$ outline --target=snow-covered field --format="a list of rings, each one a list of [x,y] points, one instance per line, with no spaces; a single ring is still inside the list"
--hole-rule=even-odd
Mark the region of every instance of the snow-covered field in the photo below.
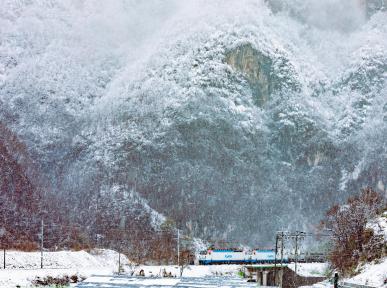
[[[112,288],[119,287],[229,287],[257,287],[257,283],[248,283],[246,279],[238,277],[237,272],[243,267],[238,265],[216,265],[212,266],[190,266],[183,269],[183,278],[175,278],[179,273],[178,267],[174,266],[141,266],[136,268],[136,274],[142,269],[147,277],[137,277],[129,278],[124,276],[120,277],[98,276],[88,278],[78,286],[82,288],[91,287],[108,287]],[[319,276],[323,275],[327,267],[325,263],[299,263],[296,270],[302,275],[307,276]],[[170,272],[173,278],[156,278],[161,276],[164,269],[168,273]],[[294,264],[290,264],[289,267],[294,270]]]
[[[0,269],[0,287],[15,287],[20,284],[20,287],[31,287],[31,281],[39,277],[43,278],[47,276],[58,277],[66,275],[71,276],[75,274],[89,279],[86,281],[94,281],[91,275],[105,275],[105,278],[111,276],[118,271],[118,253],[111,250],[94,250],[90,252],[83,251],[73,252],[69,251],[49,252],[44,252],[44,269],[40,269],[40,252],[32,252],[7,251],[6,256],[7,269]],[[188,266],[183,269],[183,278],[201,279],[212,277],[236,277],[237,272],[243,267],[238,265],[216,265],[212,266]],[[157,266],[145,266],[140,266],[134,267],[134,275],[138,275],[140,270],[144,270],[145,278],[161,277],[164,272],[169,273],[173,276],[179,276],[179,268],[173,265]],[[298,265],[298,272],[302,275],[308,275],[317,276],[322,274],[326,268],[326,264],[316,263],[306,264],[302,263]],[[129,274],[132,271],[128,260],[125,256],[121,255],[121,261],[124,272]]]
[[[118,253],[111,250],[94,250],[90,252],[83,251],[73,252],[69,251],[49,252],[44,252],[44,269],[40,269],[40,252],[29,252],[7,251],[6,258],[7,265],[5,269],[0,269],[0,287],[31,287],[31,281],[38,277],[42,278],[48,276],[56,277],[77,275],[86,278],[88,278],[82,287],[87,287],[87,283],[91,284],[95,281],[109,280],[118,271]],[[238,272],[242,267],[238,265],[216,265],[212,266],[189,266],[184,268],[183,273],[183,282],[174,278],[166,278],[164,282],[168,286],[179,285],[183,283],[200,279],[203,281],[219,281],[234,281]],[[387,279],[387,258],[380,263],[371,265],[371,263],[363,267],[361,274],[343,281],[358,284],[364,284],[376,287],[387,287],[387,285],[383,286],[384,279]],[[161,277],[165,272],[175,277],[179,275],[179,269],[177,266],[169,265],[160,266],[156,265],[152,266],[143,266],[134,267],[134,276],[138,275],[141,269],[144,271],[145,277],[141,281],[150,285],[155,281],[162,281],[155,277]],[[303,276],[323,276],[328,268],[326,263],[299,263],[297,266],[297,273]],[[121,263],[123,264],[124,274],[128,274],[132,271],[127,258],[121,254]],[[332,285],[327,283],[315,284],[314,287],[329,287]],[[128,281],[128,278],[114,278],[114,281]],[[294,262],[288,266],[294,270]],[[105,275],[98,278],[92,275]]]
[[[34,252],[6,251],[6,269],[0,269],[0,287],[16,287],[17,284],[21,287],[31,287],[31,281],[38,277],[45,277],[47,276],[58,277],[66,275],[70,276],[75,275],[86,277],[96,274],[100,274],[111,275],[118,270],[118,253],[111,250],[94,250],[89,253],[85,251],[71,252],[72,251],[49,252],[44,252],[44,269],[40,269],[40,252]],[[128,260],[125,256],[121,255],[121,263],[127,264]]]
[[[112,267],[118,264],[118,253],[111,250],[93,250],[89,252],[83,251],[76,251],[78,252],[70,251],[46,252],[43,253],[43,264],[44,268],[76,268],[97,267],[101,268]],[[16,268],[31,269],[40,268],[41,255],[40,252],[30,252],[10,251],[6,251],[6,268]],[[121,257],[122,263],[128,263],[128,259],[123,254]],[[0,252],[0,258],[3,259],[3,254]]]
[[[17,284],[21,287],[31,287],[31,281],[38,277],[42,278],[48,276],[56,277],[77,275],[87,278],[93,275],[112,275],[118,271],[118,253],[111,250],[94,250],[89,253],[85,251],[71,252],[72,251],[44,252],[44,269],[40,269],[40,252],[32,252],[6,251],[6,269],[0,269],[0,287],[16,287]],[[224,276],[235,276],[241,266],[235,265],[218,265],[214,266],[193,266],[185,267],[183,271],[183,277],[189,277]],[[164,270],[174,276],[179,276],[179,268],[176,266],[167,265],[163,266],[136,266],[133,273],[137,274],[143,269],[147,278],[162,276]],[[125,273],[130,273],[131,271],[128,260],[125,256],[121,255],[121,262]]]
[[[18,285],[21,287],[31,287],[31,281],[38,277],[42,278],[48,276],[56,277],[77,275],[87,278],[89,282],[93,282],[96,278],[90,276],[95,275],[106,275],[98,281],[110,279],[112,275],[116,273],[118,269],[118,254],[110,250],[103,250],[96,252],[88,253],[84,251],[74,252],[65,251],[59,252],[48,252],[44,254],[44,269],[38,268],[40,264],[40,256],[39,252],[19,252],[13,251],[7,253],[7,269],[0,270],[0,287],[15,287]],[[209,276],[235,276],[241,266],[235,265],[217,265],[215,266],[193,266],[185,267],[183,271],[183,276],[190,278],[201,278]],[[179,276],[179,268],[176,266],[167,265],[163,266],[141,266],[135,267],[135,274],[138,274],[143,269],[148,282],[160,281],[160,279],[150,280],[154,277],[161,277],[164,270],[174,276]],[[127,258],[121,255],[121,263],[123,263],[124,274],[130,273],[129,262]],[[171,284],[172,279],[162,280],[167,284]]]
[[[219,276],[232,276],[236,275],[243,266],[239,265],[211,265],[207,266],[188,266],[183,269],[183,277],[196,277]],[[326,263],[297,263],[297,272],[299,275],[312,277],[315,276],[317,277],[325,275],[326,270],[328,267]],[[176,266],[138,266],[135,273],[136,275],[141,269],[144,270],[145,276],[151,277],[154,276],[162,276],[163,270],[164,268],[167,273],[171,272],[171,276],[175,276],[179,275],[179,268]],[[294,270],[294,262],[288,265],[289,268]]]

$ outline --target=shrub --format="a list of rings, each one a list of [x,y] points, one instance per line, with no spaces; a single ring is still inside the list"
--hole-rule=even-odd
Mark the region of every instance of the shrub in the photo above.
[[[47,286],[54,285],[57,287],[64,286],[68,286],[70,283],[70,277],[66,275],[65,276],[59,277],[55,277],[49,276],[42,278],[38,277],[35,279],[31,281],[32,285],[37,286]]]

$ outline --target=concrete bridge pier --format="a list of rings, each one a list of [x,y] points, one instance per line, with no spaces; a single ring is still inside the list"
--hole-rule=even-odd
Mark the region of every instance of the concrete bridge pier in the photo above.
[[[262,284],[263,286],[267,286],[268,284],[268,275],[269,271],[262,271],[263,276],[262,279],[263,277]]]
[[[257,285],[262,285],[262,282],[261,271],[258,271],[257,269],[256,274],[256,282],[259,284]]]

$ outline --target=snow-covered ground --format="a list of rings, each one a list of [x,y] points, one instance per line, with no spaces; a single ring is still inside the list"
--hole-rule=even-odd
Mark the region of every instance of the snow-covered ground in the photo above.
[[[40,270],[40,252],[32,252],[6,251],[6,269],[0,269],[0,287],[16,287],[17,284],[21,287],[31,287],[31,281],[38,277],[42,278],[48,276],[56,277],[77,275],[87,278],[93,275],[114,275],[118,270],[118,253],[111,250],[94,250],[90,252],[83,251],[73,252],[69,251],[49,252],[44,252],[44,268]],[[214,266],[189,266],[184,268],[183,273],[183,277],[229,276],[235,276],[241,266],[235,265],[216,265]],[[179,267],[170,265],[154,266],[145,266],[140,266],[134,267],[134,275],[138,274],[143,269],[147,278],[162,276],[164,270],[174,276],[179,276]],[[123,255],[121,255],[121,263],[125,273],[131,273],[128,259]]]
[[[123,276],[119,277],[103,276],[95,276],[91,277],[78,285],[82,288],[91,287],[111,287],[109,288],[124,287],[197,287],[257,287],[256,283],[248,283],[246,279],[238,277],[237,272],[243,267],[238,265],[216,265],[212,266],[189,266],[184,269],[182,278],[174,277],[180,274],[177,266],[137,266],[135,276],[139,271],[143,269],[146,277],[134,277],[130,278]],[[328,264],[320,263],[301,263],[297,265],[297,270],[301,275],[308,276],[320,276],[324,274]],[[170,272],[173,278],[160,278],[164,270],[168,273]],[[290,264],[289,267],[294,270],[294,264]]]
[[[236,275],[238,271],[243,267],[239,265],[224,265],[196,266],[192,265],[184,268],[182,277],[195,277],[218,276],[231,276]],[[180,271],[178,266],[165,265],[167,266],[149,266],[145,265],[136,268],[136,275],[140,270],[144,270],[144,272],[146,277],[158,276],[162,276],[164,268],[167,273],[170,272],[172,276],[178,276]]]
[[[207,266],[189,266],[183,269],[183,277],[195,277],[218,276],[232,276],[237,274],[239,270],[241,270],[243,266],[239,265],[211,265]],[[328,263],[297,263],[297,272],[299,275],[311,277],[317,277],[324,276],[328,267]],[[136,275],[142,269],[144,270],[145,276],[162,276],[163,268],[168,274],[170,271],[173,276],[179,275],[179,268],[176,266],[138,266],[135,273]],[[291,269],[295,271],[295,265],[296,264],[292,263],[287,266]]]
[[[44,252],[44,269],[40,269],[40,252],[34,252],[6,251],[6,269],[0,269],[0,287],[16,287],[17,284],[21,287],[31,287],[31,281],[39,277],[43,277],[50,276],[54,277],[78,275],[84,277],[89,277],[95,274],[103,274],[111,275],[118,270],[118,253],[111,250],[94,250],[89,253],[85,251],[71,252],[72,251],[49,252]],[[121,263],[128,264],[128,260],[125,256],[121,255]]]
[[[0,269],[0,287],[15,287],[20,284],[20,287],[31,287],[31,281],[39,277],[43,278],[47,276],[58,277],[66,275],[71,276],[75,274],[89,279],[86,281],[91,281],[95,278],[89,278],[93,275],[112,275],[118,271],[118,253],[111,250],[94,250],[90,252],[83,251],[73,252],[69,251],[49,252],[44,252],[44,269],[40,269],[40,252],[32,252],[7,251],[6,256],[7,269]],[[214,265],[212,266],[188,266],[183,269],[183,278],[228,277],[235,277],[242,266],[238,265]],[[138,275],[143,269],[146,278],[161,277],[165,272],[175,277],[180,275],[179,267],[171,265],[158,265],[150,266],[144,265],[131,268],[128,260],[125,256],[121,255],[121,263],[123,264],[124,274],[134,271],[134,275]],[[324,273],[327,265],[319,263],[309,263],[311,264],[299,263],[297,270],[301,275],[310,276],[318,276]],[[294,264],[290,264],[289,267],[294,268]]]
[[[387,280],[387,258],[384,259],[384,260],[377,264],[366,264],[362,269],[360,274],[350,279],[344,280],[349,283],[362,284],[377,287],[387,287],[387,284],[384,285],[384,281]]]
[[[384,260],[364,265],[361,269],[361,273],[350,279],[344,280],[349,283],[361,284],[378,287],[387,287],[387,284],[383,284],[387,279],[387,256]],[[371,221],[366,226],[373,229],[376,235],[380,235],[384,237],[385,241],[387,241],[387,212],[384,212],[381,216],[376,218],[375,220]]]
[[[86,282],[93,282],[96,278],[91,275],[105,275],[104,277],[110,277],[118,271],[118,253],[111,250],[94,250],[90,252],[83,251],[73,252],[69,251],[49,252],[44,252],[44,269],[40,269],[40,252],[29,252],[7,251],[6,258],[7,265],[5,270],[0,269],[0,287],[31,287],[31,281],[39,277],[43,278],[47,276],[58,277],[66,275],[70,276],[76,275],[88,278]],[[213,266],[189,266],[184,268],[183,273],[183,278],[202,279],[225,277],[236,278],[237,273],[243,267],[238,265],[215,265]],[[387,259],[377,264],[369,264],[363,267],[362,272],[353,278],[343,280],[346,282],[358,284],[364,284],[376,287],[387,287],[387,285],[383,286],[384,279],[387,279]],[[154,277],[161,277],[165,272],[175,277],[179,275],[179,267],[171,265],[151,266],[145,265],[134,267],[134,276],[143,270],[146,277],[150,281],[156,281]],[[323,263],[297,263],[297,273],[303,276],[323,276],[328,268],[327,264]],[[132,271],[127,258],[121,254],[121,262],[123,265],[124,273],[128,274]],[[332,285],[327,283],[315,284],[314,287],[329,287]],[[166,284],[171,284],[175,280],[169,278]],[[291,269],[295,270],[294,263],[288,265]]]
[[[307,277],[321,277],[326,275],[326,272],[328,268],[328,264],[326,263],[298,263],[297,266],[297,274]],[[287,266],[294,271],[295,271],[295,265],[296,264],[292,263]]]
[[[89,252],[83,251],[69,251],[47,252],[43,252],[43,264],[44,268],[74,268],[97,267],[104,268],[118,265],[118,253],[111,250],[93,250]],[[6,267],[11,269],[18,268],[29,269],[40,268],[41,258],[40,252],[30,252],[10,251],[6,251]],[[123,255],[121,255],[123,263],[128,263],[128,259]],[[3,254],[0,252],[0,258],[3,259]]]
[[[350,283],[360,285],[365,285],[373,287],[382,287],[387,288],[387,284],[384,284],[384,281],[387,280],[387,258],[379,263],[367,264],[361,269],[361,273],[351,278],[344,279],[340,279],[340,282],[344,283]],[[332,287],[332,284],[326,281],[319,283],[315,284],[310,287],[317,288],[321,288]]]

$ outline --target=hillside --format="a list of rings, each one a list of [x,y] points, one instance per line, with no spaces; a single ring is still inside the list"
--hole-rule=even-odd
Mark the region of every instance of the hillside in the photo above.
[[[19,141],[17,137],[0,122],[0,209],[2,212],[0,216],[0,237],[4,248],[11,245],[15,247],[21,247],[35,248],[34,237],[34,233],[39,224],[38,215],[40,204],[40,194],[31,177],[33,174],[28,170],[28,166],[31,166],[26,147]]]
[[[155,231],[167,226],[171,234],[177,226],[186,233],[205,239],[230,239],[247,244],[271,244],[275,231],[282,229],[312,231],[328,206],[341,202],[364,186],[370,186],[382,193],[386,193],[387,75],[387,18],[385,8],[365,6],[358,1],[266,1],[254,0],[232,1],[177,0],[157,1],[107,1],[95,0],[73,1],[6,1],[0,3],[0,121],[24,145],[33,165],[24,169],[36,170],[39,188],[60,213],[52,227],[63,225],[77,227],[81,245],[102,240],[107,245],[124,236],[137,245],[158,246],[146,240],[162,237],[175,248],[172,235],[158,235]],[[17,183],[27,187],[29,182],[22,172]],[[18,164],[6,160],[15,170]],[[23,221],[22,211],[17,217],[19,222]]]

